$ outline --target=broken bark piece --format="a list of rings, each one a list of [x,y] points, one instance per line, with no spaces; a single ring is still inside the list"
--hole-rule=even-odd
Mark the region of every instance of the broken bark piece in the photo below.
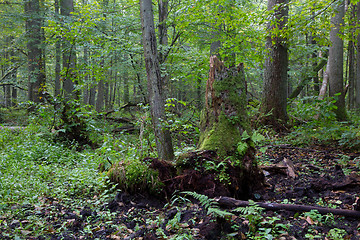
[[[257,205],[267,210],[277,211],[280,210],[284,210],[298,212],[307,212],[312,210],[316,210],[321,214],[326,214],[331,213],[335,215],[339,215],[343,216],[350,217],[360,218],[360,211],[349,210],[343,209],[336,209],[321,207],[312,206],[306,205],[288,204],[266,203],[260,202],[256,202]],[[215,199],[219,204],[220,206],[231,207],[244,207],[249,206],[249,202],[247,201],[243,201],[228,197],[220,197]]]
[[[296,172],[295,167],[294,169],[294,165],[292,161],[287,159],[288,158],[284,158],[282,162],[280,163],[283,163],[287,168],[287,175],[292,178],[296,178],[297,176],[295,172]]]
[[[288,176],[292,178],[296,178],[297,176],[295,172],[296,172],[294,166],[294,165],[291,160],[284,158],[282,161],[276,164],[271,165],[267,166],[261,166],[261,169],[265,170],[269,172],[276,173],[280,173]]]

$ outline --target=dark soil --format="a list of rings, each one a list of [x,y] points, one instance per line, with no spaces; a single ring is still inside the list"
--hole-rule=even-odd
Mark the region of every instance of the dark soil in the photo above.
[[[256,235],[261,239],[272,239],[265,237],[265,232],[269,231],[277,239],[360,239],[360,219],[338,216],[314,214],[308,214],[286,211],[263,211],[260,220],[250,219],[238,212],[234,212],[233,216],[221,218],[214,214],[209,214],[208,209],[192,198],[180,193],[165,201],[157,198],[138,194],[130,195],[119,192],[113,200],[102,204],[98,207],[92,205],[86,206],[76,206],[76,201],[61,202],[54,198],[45,198],[39,199],[39,205],[12,206],[13,210],[17,213],[10,219],[5,216],[0,216],[0,239],[17,239],[13,236],[21,234],[28,239],[167,239],[183,234],[181,239],[231,239],[229,233],[235,239],[248,239],[249,231],[253,231],[252,236]],[[269,164],[277,164],[285,159],[293,161],[296,177],[292,177],[282,170],[265,172],[267,185],[266,189],[258,192],[251,197],[255,201],[281,203],[290,203],[346,209],[360,208],[355,203],[360,194],[359,159],[360,154],[340,151],[332,148],[317,146],[306,148],[298,148],[285,145],[269,148],[265,154],[257,156]],[[44,224],[39,232],[34,233],[35,223],[30,220],[32,216],[37,219],[43,219]],[[345,230],[339,238],[335,238],[335,232],[341,229]]]

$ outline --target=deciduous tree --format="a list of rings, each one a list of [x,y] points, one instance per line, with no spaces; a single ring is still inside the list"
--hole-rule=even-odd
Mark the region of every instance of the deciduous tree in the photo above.
[[[338,2],[334,10],[335,14],[331,20],[332,27],[330,33],[330,41],[331,43],[329,51],[329,95],[333,97],[336,96],[336,100],[335,104],[337,108],[334,111],[338,120],[342,121],[347,119],[347,115],[345,105],[345,96],[343,84],[343,60],[344,52],[343,45],[344,47],[343,41],[340,37],[341,32],[341,28],[344,24],[345,6],[345,1],[343,0]]]
[[[140,11],[142,28],[143,38],[143,43],[145,62],[148,84],[149,99],[153,126],[157,150],[159,158],[165,160],[173,160],[174,155],[170,133],[166,126],[166,118],[164,110],[164,101],[163,96],[162,81],[159,63],[155,31],[153,9],[151,0],[140,0]]]
[[[288,120],[287,109],[287,87],[288,55],[288,50],[286,37],[284,37],[284,30],[286,25],[288,14],[288,0],[268,0],[268,10],[273,12],[273,17],[268,25],[269,34],[266,41],[266,48],[268,52],[268,55],[265,62],[263,99],[262,103],[261,110],[266,116],[265,122],[275,126],[280,122],[284,123]]]

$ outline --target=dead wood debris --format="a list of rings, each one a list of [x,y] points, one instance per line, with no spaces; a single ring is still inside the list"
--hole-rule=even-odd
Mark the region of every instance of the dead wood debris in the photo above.
[[[283,210],[299,212],[307,212],[312,210],[316,210],[320,213],[322,214],[326,214],[331,213],[335,215],[339,215],[343,216],[350,217],[360,218],[360,211],[351,210],[343,209],[336,209],[321,207],[305,205],[291,204],[266,203],[262,202],[256,202],[257,205],[267,210],[277,211],[279,210]],[[227,197],[220,197],[215,199],[219,204],[220,206],[229,207],[244,207],[249,206],[249,202],[247,201],[238,200],[233,198]]]

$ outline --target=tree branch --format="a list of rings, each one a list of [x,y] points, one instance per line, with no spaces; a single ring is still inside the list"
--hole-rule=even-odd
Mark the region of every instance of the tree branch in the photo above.
[[[256,206],[257,205],[268,210],[276,211],[280,210],[284,210],[298,212],[307,212],[312,210],[316,210],[321,214],[326,214],[331,213],[335,215],[339,215],[343,216],[350,217],[360,218],[360,211],[340,209],[335,209],[322,207],[310,206],[306,205],[288,204],[266,203],[260,202],[256,202]],[[236,199],[228,197],[220,197],[216,199],[215,200],[220,204],[218,205],[229,207],[244,207],[249,206],[249,202],[247,201],[236,200]]]

